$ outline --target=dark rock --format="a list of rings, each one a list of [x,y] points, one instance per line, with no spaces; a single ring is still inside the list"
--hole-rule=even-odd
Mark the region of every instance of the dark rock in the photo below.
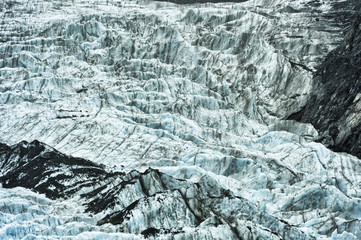
[[[103,168],[87,160],[83,159],[70,157],[65,155],[46,145],[35,140],[29,143],[25,141],[10,147],[3,144],[0,147],[0,164],[1,170],[0,181],[5,188],[10,188],[20,186],[34,190],[40,193],[44,193],[48,197],[52,199],[70,197],[80,186],[85,187],[84,185],[91,184],[92,179],[104,177],[107,174]],[[82,181],[71,181],[76,176],[81,176]]]
[[[142,232],[141,234],[146,238],[151,237],[155,237],[160,231],[159,229],[153,228],[149,228],[143,231]]]

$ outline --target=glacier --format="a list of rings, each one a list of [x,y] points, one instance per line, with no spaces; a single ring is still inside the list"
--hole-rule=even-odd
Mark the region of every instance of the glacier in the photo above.
[[[7,239],[316,239],[361,239],[361,161],[355,156],[340,152],[334,152],[318,141],[320,137],[313,125],[287,119],[308,107],[315,85],[314,75],[323,59],[344,42],[344,35],[358,11],[351,1],[253,0],[238,2],[180,4],[140,0],[86,1],[6,0],[1,3],[0,46],[0,184],[0,238]]]

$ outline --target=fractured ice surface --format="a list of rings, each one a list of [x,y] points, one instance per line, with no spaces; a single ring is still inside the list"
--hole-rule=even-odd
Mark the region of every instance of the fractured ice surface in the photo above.
[[[306,103],[312,83],[312,75],[321,59],[341,41],[344,24],[331,17],[338,13],[332,6],[342,1],[315,2],[280,0],[188,5],[142,1],[39,1],[4,1],[1,6],[0,43],[0,142],[6,143],[0,149],[1,183],[6,188],[21,186],[46,195],[38,195],[22,188],[10,189],[1,188],[0,237],[9,238],[65,238],[134,239],[148,237],[174,239],[258,239],[361,239],[360,225],[361,211],[361,164],[359,159],[346,154],[332,152],[315,141],[319,133],[310,125],[284,119],[301,109]]]
[[[196,167],[164,167],[159,170],[149,169],[143,172],[134,171],[128,172],[111,171],[102,166],[86,160],[67,156],[41,143],[35,141],[30,143],[24,142],[11,146],[1,145],[1,174],[0,181],[5,188],[20,186],[45,194],[47,198],[20,188],[7,189],[1,188],[1,236],[5,239],[9,237],[20,238],[33,235],[56,236],[63,236],[86,239],[87,234],[96,239],[99,231],[107,238],[125,238],[162,237],[166,239],[203,239],[207,237],[211,239],[239,238],[252,239],[313,239],[332,234],[337,239],[339,232],[346,236],[360,237],[359,230],[361,226],[360,215],[361,203],[356,192],[348,191],[347,185],[341,177],[326,178],[322,186],[317,179],[304,179],[306,174],[289,169],[297,177],[290,178],[286,173],[284,179],[272,179],[274,169],[267,169],[270,177],[259,174],[242,178],[251,180],[247,183],[237,178],[229,178],[216,175]],[[262,187],[262,181],[267,181],[266,187]],[[288,180],[287,186],[279,186]],[[358,163],[349,163],[359,167]]]
[[[0,98],[1,108],[0,119],[1,141],[10,144],[37,139],[66,153],[103,163],[136,167],[143,165],[180,164],[192,161],[192,157],[203,151],[213,151],[217,156],[232,157],[216,148],[238,148],[234,145],[244,145],[269,131],[267,124],[284,125],[277,120],[300,110],[305,103],[312,81],[312,72],[317,63],[341,38],[340,28],[327,18],[331,5],[328,1],[316,8],[300,1],[251,1],[236,4],[228,3],[181,6],[165,3],[121,1],[98,1],[91,4],[83,1],[53,2],[36,1],[31,5],[20,1],[13,5],[5,4],[3,14],[0,72],[1,79]],[[305,132],[294,132],[299,135],[313,135],[313,130],[306,126]],[[299,125],[284,123],[289,127],[281,130],[300,129]]]

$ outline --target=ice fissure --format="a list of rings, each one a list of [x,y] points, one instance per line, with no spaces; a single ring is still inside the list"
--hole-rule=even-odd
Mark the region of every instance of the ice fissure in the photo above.
[[[107,0],[91,1],[4,0],[0,6],[0,239],[317,239],[361,239],[361,162],[358,158],[359,95],[358,90],[359,20],[356,16],[360,6],[356,1],[253,0],[233,2],[221,1],[202,3],[175,0],[171,3],[160,1]],[[356,155],[334,152],[326,147]],[[341,77],[342,87],[336,84]]]

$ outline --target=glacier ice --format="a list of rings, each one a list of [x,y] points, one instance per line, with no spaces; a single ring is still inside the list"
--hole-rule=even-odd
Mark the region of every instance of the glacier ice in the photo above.
[[[361,163],[359,159],[344,153],[335,153],[315,141],[319,135],[312,125],[284,119],[305,107],[314,80],[313,75],[320,61],[343,40],[342,31],[347,24],[333,17],[340,12],[353,13],[347,7],[335,9],[343,1],[254,0],[238,3],[213,3],[184,5],[162,2],[125,0],[121,1],[44,1],[5,0],[1,3],[0,46],[0,142],[0,175],[2,186],[0,190],[0,238],[31,239],[141,239],[145,237],[167,239],[361,239]]]
[[[2,174],[0,180],[3,184],[1,204],[1,217],[2,231],[0,236],[7,238],[11,237],[20,238],[38,235],[64,237],[71,239],[91,237],[96,239],[98,233],[106,238],[131,239],[152,237],[170,239],[202,239],[206,238],[217,239],[235,239],[239,238],[254,239],[313,239],[329,235],[337,236],[337,230],[344,235],[359,237],[361,203],[347,187],[343,190],[340,186],[345,179],[337,178],[334,183],[326,182],[329,178],[321,185],[317,179],[302,179],[302,174],[296,172],[298,179],[291,178],[283,187],[281,179],[268,180],[272,177],[272,168],[268,169],[270,176],[259,174],[247,184],[236,177],[230,178],[212,173],[195,166],[186,168],[174,167],[166,167],[158,169],[149,168],[143,172],[134,170],[129,172],[113,171],[104,166],[79,158],[69,157],[42,143],[36,141],[20,143],[12,146],[2,145],[0,154]],[[268,181],[266,187],[261,187],[264,180]],[[24,187],[45,195],[41,195],[31,192]]]
[[[1,94],[1,141],[10,144],[37,139],[73,156],[80,156],[97,162],[138,167],[142,164],[142,159],[147,159],[147,167],[153,159],[155,165],[160,160],[178,163],[190,161],[189,157],[203,149],[200,144],[228,147],[241,141],[257,138],[267,132],[270,124],[283,125],[277,121],[299,110],[305,104],[312,81],[312,71],[318,62],[341,38],[339,28],[327,23],[326,13],[332,2],[327,2],[315,9],[300,1],[251,1],[236,4],[227,3],[181,6],[164,3],[143,2],[136,4],[132,2],[100,1],[91,5],[81,1],[67,2],[50,2],[37,1],[27,14],[16,15],[16,7],[9,9],[14,15],[3,14],[7,20],[2,29]],[[310,15],[313,11],[320,12],[320,21],[315,23]],[[301,10],[294,15],[279,6]],[[20,6],[27,7],[25,3],[18,2]],[[296,123],[290,127],[299,128]],[[146,152],[138,151],[144,147]]]

